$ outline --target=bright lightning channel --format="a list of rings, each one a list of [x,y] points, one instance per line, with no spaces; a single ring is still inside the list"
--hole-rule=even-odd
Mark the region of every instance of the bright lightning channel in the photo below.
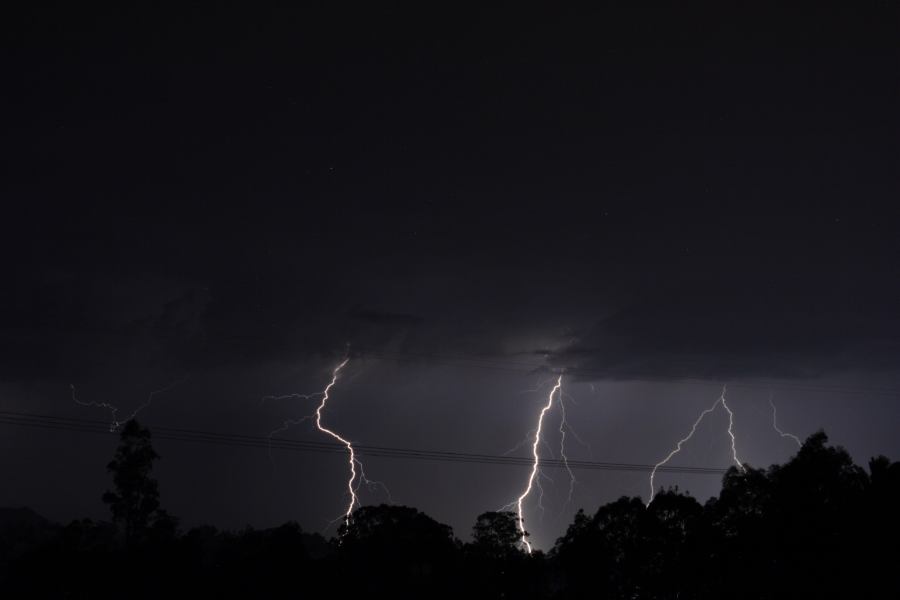
[[[347,447],[349,455],[348,461],[351,473],[347,486],[350,496],[350,502],[345,513],[344,518],[345,525],[349,524],[353,510],[358,503],[358,499],[354,485],[357,477],[356,465],[357,461],[352,443],[333,431],[327,428],[322,425],[322,412],[329,398],[330,391],[337,381],[340,372],[349,361],[349,358],[345,358],[334,370],[332,374],[332,379],[324,390],[321,402],[315,412],[315,420],[317,428],[342,443]]]
[[[284,421],[281,427],[272,431],[269,435],[270,441],[276,435],[285,431],[293,425],[298,425],[309,420],[314,420],[317,429],[331,437],[345,446],[348,452],[348,463],[350,474],[347,484],[350,500],[345,512],[337,520],[343,519],[345,525],[349,525],[352,519],[352,513],[360,504],[358,493],[361,484],[381,487],[387,495],[389,502],[394,503],[390,492],[382,482],[371,480],[366,477],[362,462],[358,458],[351,441],[323,425],[323,412],[330,397],[331,390],[336,384],[344,367],[349,363],[349,356],[333,369],[331,379],[322,392],[308,395],[300,394],[290,394],[282,396],[268,396],[263,399],[284,399],[288,398],[307,399],[321,397],[320,403],[313,414],[297,419],[289,419]]]
[[[790,438],[796,443],[798,447],[802,447],[802,443],[798,436],[784,431],[780,429],[777,423],[777,410],[771,394],[769,395],[769,403],[772,409],[772,425],[776,432],[783,438]]]
[[[120,408],[108,402],[83,401],[78,398],[75,384],[70,384],[72,401],[81,406],[100,408],[110,411],[110,432],[115,432],[120,427],[136,417],[142,411],[150,407],[155,396],[165,393],[184,382],[186,376],[162,388],[150,392],[146,401],[136,407],[127,417],[119,419],[118,415]]]
[[[687,436],[678,441],[676,447],[661,461],[655,464],[650,475],[650,496],[645,506],[649,507],[655,496],[654,478],[658,469],[666,464],[677,454],[681,451],[683,445],[692,438],[702,420],[710,413],[714,411],[720,403],[729,415],[729,425],[727,431],[731,440],[732,457],[738,468],[743,472],[745,469],[737,455],[736,448],[736,440],[733,431],[733,413],[726,403],[726,386],[723,386],[721,394],[710,407],[701,412]]]
[[[535,485],[535,481],[538,475],[540,462],[540,457],[538,452],[538,448],[541,443],[541,435],[544,418],[548,411],[552,408],[554,395],[561,390],[562,382],[562,375],[559,375],[555,384],[548,396],[546,405],[541,410],[535,432],[532,448],[533,464],[526,488],[523,493],[519,496],[516,503],[517,513],[517,526],[521,536],[521,541],[530,555],[534,550],[527,539],[527,534],[524,527],[523,504]]]

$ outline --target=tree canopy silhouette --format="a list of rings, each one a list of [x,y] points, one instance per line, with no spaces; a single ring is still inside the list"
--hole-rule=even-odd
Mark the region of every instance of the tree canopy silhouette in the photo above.
[[[110,508],[114,523],[122,528],[126,543],[130,544],[147,533],[151,525],[161,529],[174,529],[174,520],[166,513],[160,509],[159,488],[157,481],[151,477],[154,461],[160,458],[152,447],[150,430],[141,426],[136,420],[130,420],[123,427],[120,436],[120,442],[114,458],[107,466],[107,470],[113,474],[114,491],[106,491],[101,498]]]
[[[484,557],[495,559],[507,559],[523,551],[519,547],[522,535],[518,528],[516,513],[505,511],[498,512],[492,511],[479,515],[473,528],[473,540],[470,546],[470,550]]]
[[[648,508],[640,498],[623,497],[600,507],[592,514],[581,509],[548,554],[523,552],[515,513],[491,511],[477,516],[469,543],[462,544],[448,527],[412,507],[388,505],[360,507],[330,541],[290,523],[272,529],[225,532],[205,525],[180,534],[159,503],[159,488],[151,474],[156,455],[149,431],[132,421],[123,429],[115,457],[109,465],[115,489],[104,495],[116,525],[80,520],[63,527],[48,524],[27,511],[9,511],[11,523],[0,523],[0,588],[17,598],[119,598],[125,589],[132,598],[159,598],[166,595],[226,598],[277,596],[428,598],[607,599],[681,600],[835,598],[900,598],[896,565],[900,563],[900,464],[881,456],[870,459],[868,472],[855,464],[845,449],[830,445],[823,431],[810,436],[787,464],[726,472],[720,493],[703,504],[676,488],[660,490]]]

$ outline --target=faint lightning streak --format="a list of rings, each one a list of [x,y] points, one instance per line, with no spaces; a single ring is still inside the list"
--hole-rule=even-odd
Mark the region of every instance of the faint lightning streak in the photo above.
[[[277,400],[296,399],[307,400],[315,398],[321,396],[321,393],[307,394],[291,393],[293,394],[289,394],[274,396],[276,395],[270,395],[262,397],[260,401],[260,405],[264,404],[268,400]]]
[[[681,451],[683,444],[691,439],[700,423],[707,414],[711,413],[722,400],[722,397],[716,399],[714,404],[702,412],[693,425],[688,435],[684,438],[679,440],[675,448],[661,461],[654,466],[650,475],[650,495],[646,506],[649,507],[653,500],[655,495],[654,478],[658,468],[666,464],[673,457]]]
[[[546,405],[541,410],[532,446],[533,464],[526,488],[519,497],[516,503],[517,507],[517,523],[519,531],[521,535],[521,541],[530,555],[534,551],[527,539],[524,527],[523,508],[523,503],[531,491],[534,486],[536,477],[538,473],[540,460],[538,450],[541,440],[540,438],[543,425],[543,421],[546,414],[552,407],[554,394],[561,388],[562,375],[560,375],[557,380],[556,384],[549,393]]]
[[[566,416],[565,401],[561,384],[561,377],[559,383],[559,404],[561,415],[559,427],[560,437],[560,448],[559,452],[569,476],[569,489],[566,503],[564,508],[571,504],[576,482],[575,476],[569,465],[567,456],[565,452],[566,431],[568,427]],[[576,439],[579,436],[575,435]]]
[[[120,420],[117,416],[120,408],[110,403],[90,401],[86,402],[78,399],[75,384],[70,384],[72,399],[78,405],[105,409],[110,411],[111,420],[110,425],[110,432],[114,432],[122,425],[135,418],[137,414],[149,407],[152,403],[155,396],[169,391],[186,380],[186,376],[160,389],[150,392],[146,401],[137,407],[125,418]]]
[[[267,452],[270,461],[272,464],[274,470],[275,467],[275,462],[273,457],[271,444],[273,437],[278,434],[286,432],[290,427],[299,425],[311,419],[312,417],[308,415],[300,418],[284,420],[280,427],[270,432],[268,436]]]
[[[541,471],[539,471],[538,476],[535,480],[535,486],[538,490],[537,507],[540,512],[540,520],[542,523],[545,514],[546,508],[543,502],[545,491],[542,483],[542,479],[547,479],[551,485],[555,485],[554,480]]]
[[[274,467],[274,460],[271,453],[271,442],[273,437],[279,434],[287,431],[290,427],[299,425],[311,419],[311,414],[300,418],[292,419],[285,419],[281,426],[271,431],[268,435],[268,456]],[[279,400],[292,399],[309,400],[321,396],[322,392],[311,394],[303,394],[295,393],[277,396],[271,395],[262,397],[260,405],[264,404],[268,400]]]
[[[576,440],[580,444],[587,449],[592,459],[593,459],[593,450],[591,444],[583,440],[574,428],[567,421],[565,425],[568,434],[571,434]],[[561,404],[565,398],[570,399],[573,403],[577,405],[577,400],[571,394],[565,393],[560,397]]]
[[[733,431],[733,412],[727,404],[726,397],[727,387],[723,385],[722,392],[713,405],[703,411],[693,425],[689,434],[678,442],[675,448],[661,461],[654,466],[651,472],[650,479],[650,495],[646,505],[648,508],[653,500],[655,495],[654,478],[658,468],[664,465],[676,454],[681,451],[683,444],[690,440],[696,431],[696,429],[705,416],[714,410],[720,403],[729,416],[729,423],[727,431],[731,440],[732,457],[738,468],[741,472],[745,472],[745,468],[737,456],[736,447],[736,438]]]
[[[358,468],[359,466],[360,480],[361,483],[365,483],[367,487],[381,489],[385,494],[390,504],[394,504],[395,503],[390,491],[386,484],[380,481],[370,479],[366,476],[362,461],[356,460]]]
[[[772,409],[773,417],[772,421],[773,427],[780,436],[784,438],[789,438],[796,442],[797,446],[802,448],[802,443],[800,439],[795,435],[781,430],[777,424],[777,410],[772,397],[770,393],[769,399],[769,403]]]
[[[736,439],[733,430],[733,413],[726,403],[726,386],[723,387],[720,399],[723,407],[727,411],[729,419],[728,433],[731,439],[731,446],[733,459],[740,471],[744,473],[745,469],[737,455],[736,448]]]

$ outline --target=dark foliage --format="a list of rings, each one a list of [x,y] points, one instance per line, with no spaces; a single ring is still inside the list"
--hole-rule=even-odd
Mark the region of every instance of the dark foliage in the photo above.
[[[157,485],[149,476],[156,456],[146,430],[129,423],[111,467],[116,490],[105,495],[112,512],[112,524],[80,520],[60,528],[26,509],[0,509],[0,588],[17,598],[138,598],[189,597],[222,598],[290,597],[695,599],[864,598],[900,597],[900,586],[893,570],[900,562],[900,465],[880,456],[871,460],[867,471],[854,464],[843,448],[829,446],[824,432],[811,436],[788,463],[765,469],[730,470],[724,477],[722,493],[703,504],[676,489],[662,490],[648,508],[639,498],[622,498],[599,508],[592,516],[581,510],[548,555],[523,552],[514,512],[486,512],[477,518],[470,543],[460,544],[449,527],[410,507],[384,505],[359,508],[332,541],[303,531],[295,522],[271,529],[225,532],[206,526],[179,533],[175,521],[160,509]]]
[[[109,505],[114,523],[121,528],[126,544],[140,543],[148,536],[171,535],[175,532],[176,524],[173,518],[160,508],[158,484],[151,476],[153,464],[159,457],[152,447],[150,430],[140,426],[136,420],[129,420],[121,431],[121,441],[114,458],[107,466],[108,471],[113,474],[113,480],[116,490],[104,493],[102,498],[104,503]]]
[[[875,598],[900,597],[900,584],[888,567],[900,561],[900,529],[896,512],[900,502],[900,464],[881,457],[872,460],[869,474],[854,464],[845,449],[827,446],[827,437],[821,431],[811,436],[789,463],[764,470],[749,468],[743,473],[732,467],[724,477],[722,492],[704,505],[674,489],[659,493],[648,509],[637,499],[624,498],[600,508],[592,518],[580,511],[550,557],[562,580],[560,598],[754,598]]]

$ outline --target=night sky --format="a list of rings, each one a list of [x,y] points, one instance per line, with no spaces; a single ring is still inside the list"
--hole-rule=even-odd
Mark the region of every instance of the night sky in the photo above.
[[[320,391],[345,353],[351,359],[326,411],[327,424],[359,444],[501,455],[528,437],[555,373],[564,372],[569,422],[585,446],[570,438],[570,458],[644,464],[660,461],[727,382],[741,459],[757,467],[786,460],[796,447],[772,429],[771,394],[782,428],[804,437],[821,427],[861,463],[878,453],[900,458],[900,228],[900,3],[862,0],[834,7],[715,3],[597,3],[589,10],[505,3],[489,9],[437,3],[304,3],[276,9],[231,5],[167,10],[154,3],[94,12],[77,3],[21,9],[0,19],[3,29],[0,337],[0,409],[101,420],[109,413],[73,403],[70,384],[83,400],[136,408],[151,391],[179,382],[139,415],[145,424],[264,436],[288,419],[312,413],[313,400],[263,400],[263,396]],[[342,455],[284,452],[157,440],[162,503],[186,525],[272,526],[290,519],[318,532],[343,511],[346,464]],[[100,496],[110,484],[106,469],[116,437],[0,425],[0,506],[29,505],[51,519],[107,518]],[[387,484],[396,502],[418,507],[466,537],[477,515],[516,499],[528,475],[525,467],[370,458],[364,460],[368,475]],[[620,495],[647,495],[647,473],[583,471],[569,507],[565,472],[547,470],[544,520],[531,503],[525,519],[538,547],[549,548],[579,506],[590,510]],[[673,464],[725,468],[731,464],[726,415],[716,410]],[[657,479],[705,498],[718,490],[719,477],[670,474]],[[293,439],[328,441],[307,422],[285,434]],[[558,414],[548,415],[549,445],[558,453]],[[364,503],[387,501],[382,492],[362,490]]]

